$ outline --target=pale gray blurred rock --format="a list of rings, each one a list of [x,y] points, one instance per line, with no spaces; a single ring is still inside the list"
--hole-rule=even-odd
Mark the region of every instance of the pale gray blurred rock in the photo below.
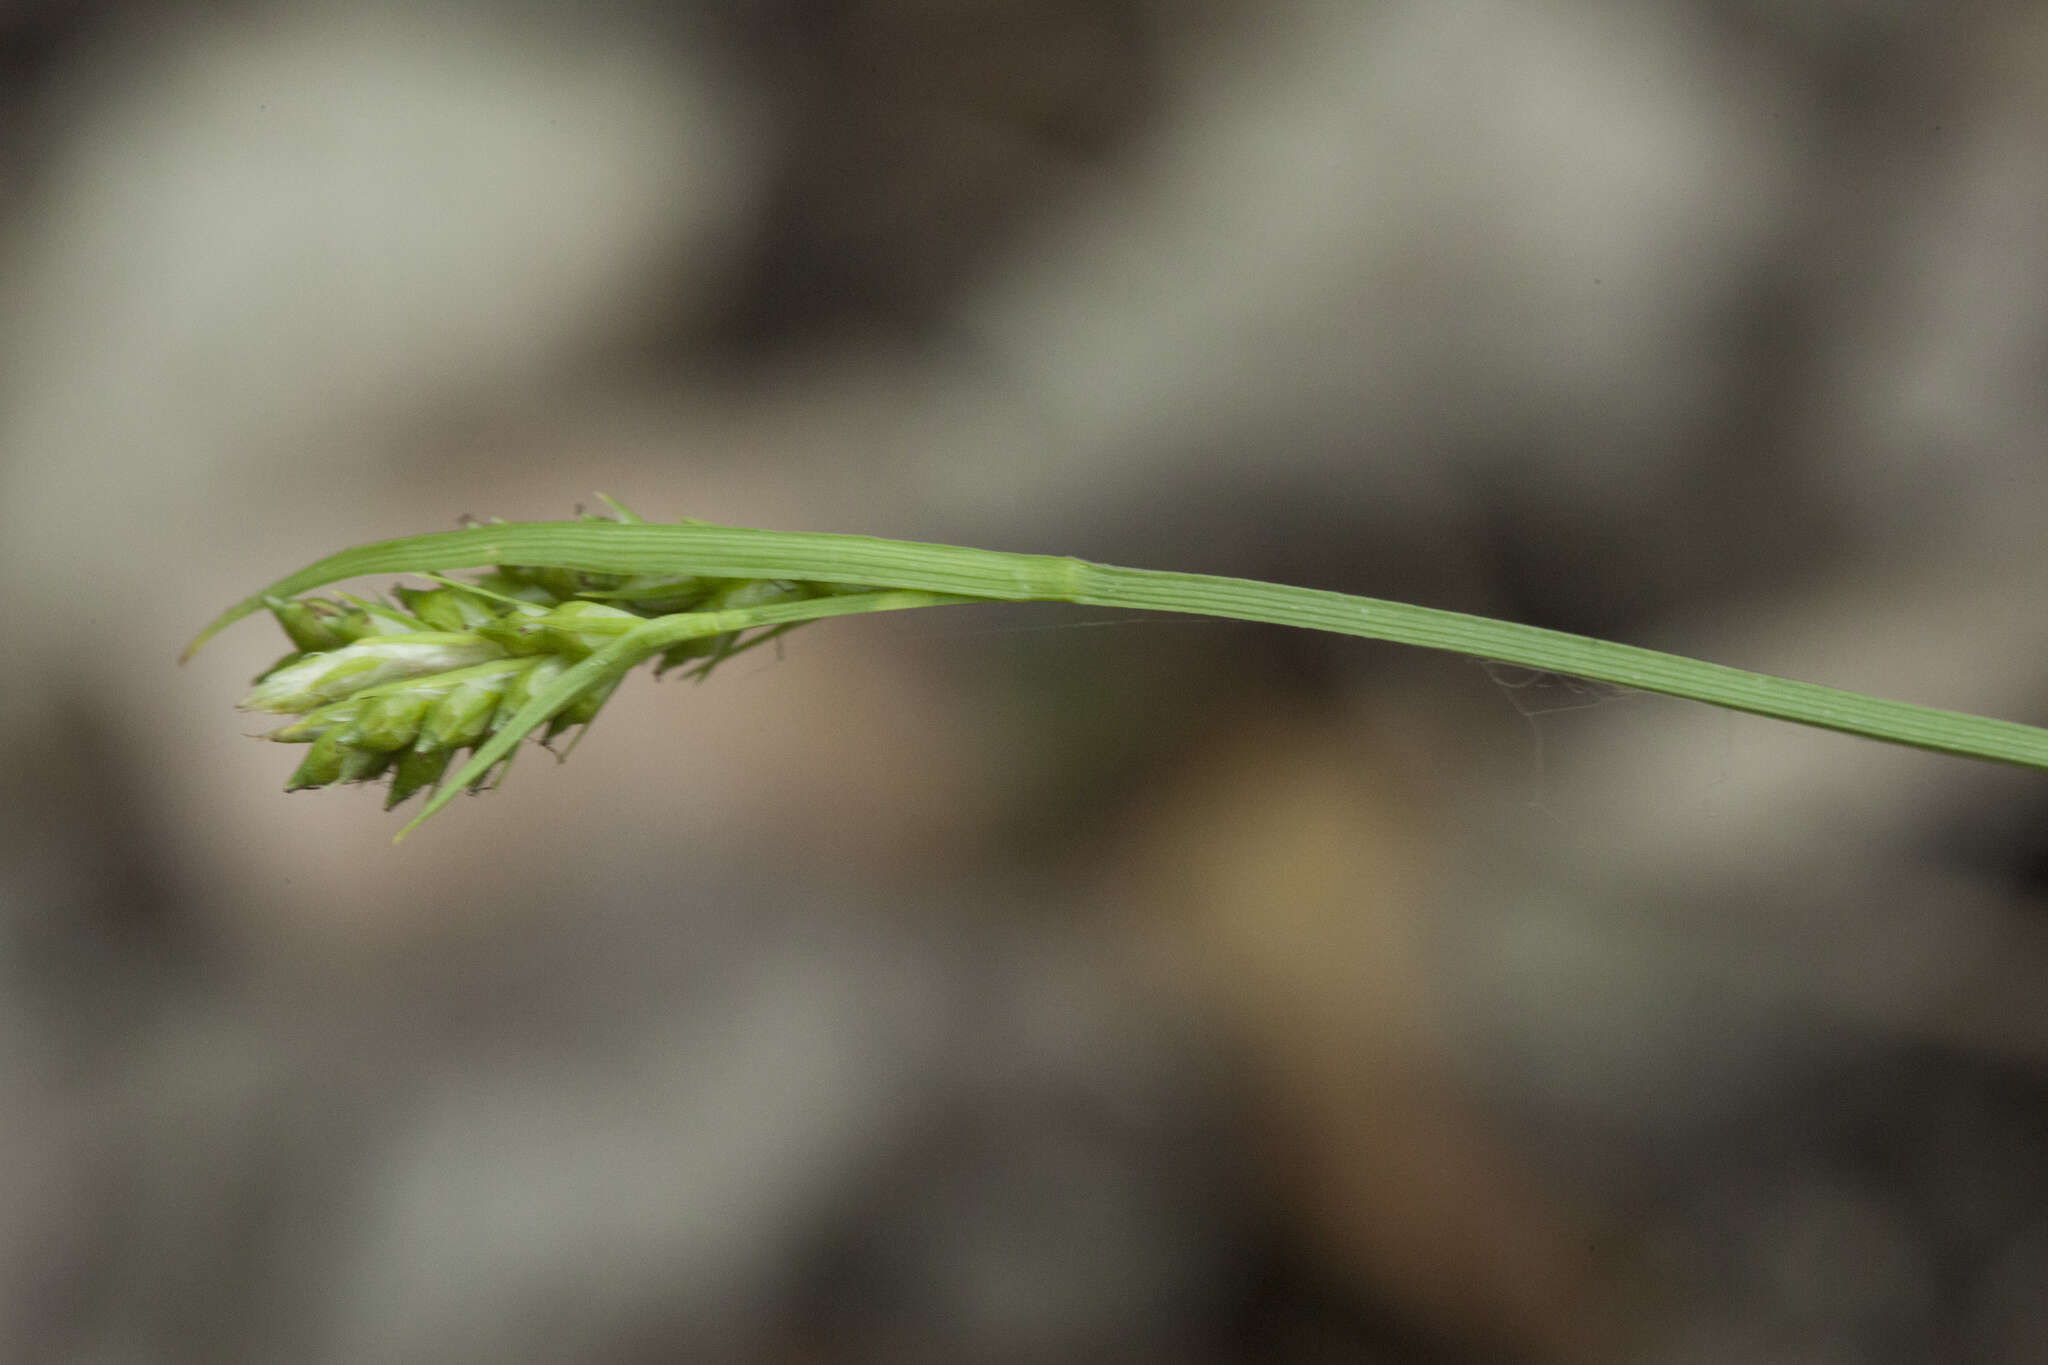
[[[325,1323],[320,1359],[339,1362],[600,1360],[664,1323],[704,1359],[760,1347],[816,1210],[931,1102],[941,1051],[946,964],[865,917],[846,918],[826,908],[770,937],[736,923],[737,913],[654,901],[632,915],[606,915],[587,928],[558,927],[569,954],[514,950],[535,999],[473,1002],[488,1030],[479,1049],[448,1038],[412,1097],[383,1116],[337,1227],[336,1267],[314,1316]],[[558,968],[587,954],[610,981]],[[688,953],[689,926],[729,940]],[[635,965],[621,944],[636,942],[657,966]]]
[[[1768,236],[1787,168],[1771,120],[1787,92],[1722,49],[1678,7],[1569,4],[1299,2],[1261,8],[1210,46],[1184,40],[1168,83],[1169,126],[1135,153],[1096,202],[1028,247],[963,308],[968,329],[1036,428],[1003,446],[929,451],[916,475],[964,497],[1143,502],[1147,485],[1192,473],[1349,490],[1380,515],[1407,498],[1428,501],[1461,458],[1547,456],[1539,487],[1559,507],[1591,501],[1617,515],[1657,493],[1670,456],[1717,389],[1713,312]]]
[[[72,78],[77,113],[7,265],[10,325],[0,343],[0,535],[13,615],[38,623],[39,654],[61,653],[115,677],[112,641],[47,628],[52,617],[90,601],[102,631],[135,630],[168,611],[181,629],[256,560],[303,537],[309,500],[340,539],[388,520],[398,506],[382,468],[409,424],[456,404],[501,402],[551,378],[566,358],[631,324],[653,270],[702,281],[749,204],[749,123],[708,67],[650,47],[626,16],[600,23],[479,9],[369,5],[335,9],[279,5],[236,25],[168,18],[116,36]]]

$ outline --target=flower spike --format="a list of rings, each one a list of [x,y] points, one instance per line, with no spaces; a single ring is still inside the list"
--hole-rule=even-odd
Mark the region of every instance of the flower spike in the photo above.
[[[199,634],[182,657],[240,618],[268,609],[294,648],[256,681],[245,707],[298,716],[268,737],[310,747],[286,785],[293,790],[392,777],[391,805],[431,787],[432,794],[408,830],[504,768],[520,739],[590,724],[625,674],[645,661],[702,676],[733,655],[811,619],[967,602],[1067,602],[1086,606],[1176,612],[1298,627],[1461,653],[1948,754],[2048,770],[2048,729],[1894,701],[1587,637],[1370,597],[1206,575],[1130,569],[1067,558],[855,536],[644,522],[607,497],[618,521],[591,514],[570,522],[512,523],[466,518],[461,530],[362,545],[316,562],[231,607]],[[305,593],[375,573],[420,575],[436,586],[397,589],[399,605]],[[448,570],[480,571],[467,581],[445,577]]]
[[[285,785],[290,791],[390,778],[388,809],[425,790],[433,793],[429,814],[459,787],[481,788],[503,771],[521,737],[545,741],[592,722],[627,670],[651,658],[663,667],[690,661],[700,675],[731,654],[825,611],[803,611],[803,604],[848,594],[844,585],[694,574],[613,572],[570,564],[501,562],[464,582],[419,566],[432,587],[395,586],[396,606],[350,596],[294,596],[274,590],[260,597],[295,649],[257,678],[242,707],[297,717],[265,737],[309,747]],[[620,526],[645,524],[608,498]]]

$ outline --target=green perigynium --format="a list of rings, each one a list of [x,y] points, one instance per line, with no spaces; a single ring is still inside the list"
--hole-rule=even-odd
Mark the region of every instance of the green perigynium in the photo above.
[[[529,734],[546,739],[592,721],[625,674],[645,661],[702,677],[730,655],[822,617],[962,603],[1036,601],[1189,613],[1306,628],[1462,653],[1939,752],[2048,770],[2048,730],[1761,674],[1648,649],[1382,599],[1217,576],[1124,568],[1067,558],[833,534],[773,532],[694,523],[647,524],[614,505],[620,520],[490,524],[356,547],[314,563],[228,609],[187,648],[186,656],[226,625],[267,607],[295,648],[257,681],[245,707],[299,716],[268,737],[309,746],[289,789],[391,778],[390,805],[430,786],[434,792],[407,831],[440,809],[456,791],[485,784]],[[345,579],[384,573],[425,575],[435,587],[399,586],[396,602],[301,595]],[[485,569],[467,584],[439,577],[451,569]]]
[[[507,651],[479,635],[421,631],[360,640],[331,650],[304,653],[282,662],[259,678],[243,705],[246,709],[298,714],[386,683],[433,675],[500,657]]]

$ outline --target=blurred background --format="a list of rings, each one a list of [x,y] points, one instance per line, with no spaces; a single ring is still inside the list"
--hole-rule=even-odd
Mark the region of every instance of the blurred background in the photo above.
[[[2048,721],[2048,11],[2016,0],[1092,0],[372,3],[4,0],[0,28],[0,715],[0,1359],[43,1362],[1827,1362],[2048,1362],[2048,789],[2040,778],[1389,645],[1059,607],[966,609],[817,624],[695,686],[634,682],[565,766],[533,754],[397,849],[377,791],[278,793],[298,755],[258,742],[231,704],[284,642],[251,621],[178,670],[176,649],[226,602],[331,549],[485,516],[558,519],[602,489],[648,516],[921,538],[1277,579],[1507,616],[1945,706]]]

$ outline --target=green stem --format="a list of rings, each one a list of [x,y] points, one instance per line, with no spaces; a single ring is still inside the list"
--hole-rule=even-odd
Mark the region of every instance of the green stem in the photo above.
[[[1090,605],[1159,609],[1300,627],[1443,650],[1679,697],[1777,719],[1957,755],[2048,769],[2048,729],[1906,703],[1548,629],[1378,599],[1222,577],[1090,565],[1079,601]]]
[[[1225,577],[1119,568],[1069,558],[820,533],[784,533],[687,523],[679,525],[584,521],[498,524],[374,544],[329,556],[224,612],[187,651],[273,597],[287,597],[346,578],[511,564],[548,565],[587,572],[808,580],[907,590],[787,604],[796,616],[746,612],[749,626],[957,600],[1060,601],[1107,607],[1172,611],[1291,626],[1434,648],[1681,697],[1797,723],[1958,755],[2048,769],[2048,731],[2022,724],[1897,702],[1561,632],[1367,597]],[[581,687],[636,651],[646,659],[663,623],[727,618],[735,613],[700,613],[651,621],[564,675],[557,688],[580,673]],[[729,624],[689,624],[681,638],[739,628]]]

